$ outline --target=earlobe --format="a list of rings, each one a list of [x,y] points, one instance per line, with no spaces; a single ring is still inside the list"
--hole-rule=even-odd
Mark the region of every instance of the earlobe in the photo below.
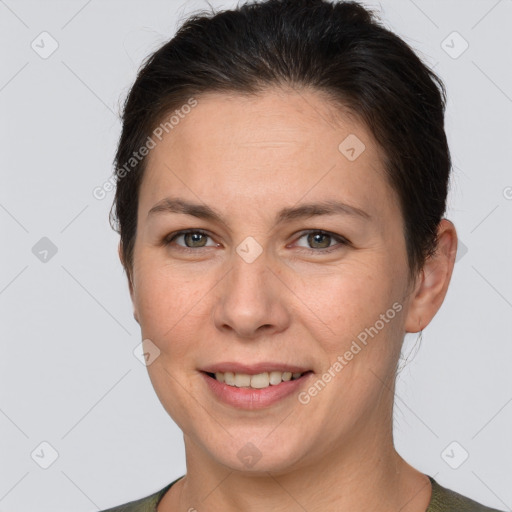
[[[442,219],[438,228],[438,242],[435,254],[426,261],[411,298],[405,324],[406,332],[415,333],[424,329],[431,321],[444,301],[451,278],[455,261],[457,245],[457,236],[455,228],[452,222],[446,219]]]

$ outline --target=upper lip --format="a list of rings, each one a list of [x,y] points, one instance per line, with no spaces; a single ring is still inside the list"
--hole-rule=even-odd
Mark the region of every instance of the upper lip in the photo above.
[[[297,373],[303,373],[311,370],[308,368],[284,363],[272,362],[262,362],[255,364],[248,365],[248,364],[233,362],[221,362],[199,369],[202,371],[208,373],[218,373],[216,372],[224,373],[228,372],[255,375],[266,372],[275,371]]]

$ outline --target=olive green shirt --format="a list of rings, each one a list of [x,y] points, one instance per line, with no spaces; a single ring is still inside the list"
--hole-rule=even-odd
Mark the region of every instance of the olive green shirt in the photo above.
[[[432,492],[431,499],[426,512],[501,512],[499,511],[482,505],[451,490],[445,488],[438,484],[433,478],[429,476],[432,486]],[[170,487],[182,477],[180,477],[162,489],[144,498],[124,504],[120,506],[108,509],[102,512],[156,512],[156,506]]]

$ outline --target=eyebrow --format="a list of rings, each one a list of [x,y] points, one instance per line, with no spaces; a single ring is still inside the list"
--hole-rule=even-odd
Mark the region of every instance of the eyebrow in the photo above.
[[[277,213],[275,220],[276,225],[296,219],[307,218],[315,216],[340,214],[352,216],[360,218],[364,220],[370,220],[371,216],[363,210],[336,200],[328,200],[320,202],[302,204],[298,206],[284,208]],[[167,197],[155,204],[148,212],[148,218],[158,214],[178,213],[193,216],[197,218],[214,221],[219,223],[226,224],[221,214],[214,209],[206,205],[202,204],[189,202],[181,199]]]

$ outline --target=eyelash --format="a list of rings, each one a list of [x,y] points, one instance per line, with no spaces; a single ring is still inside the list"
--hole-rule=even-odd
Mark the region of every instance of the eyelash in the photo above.
[[[300,248],[311,254],[323,253],[322,254],[330,253],[341,248],[340,246],[346,246],[351,244],[346,238],[324,230],[312,230],[306,230],[300,233],[299,239],[309,234],[319,234],[329,236],[339,242],[339,245],[335,245],[331,247],[322,249],[315,249],[302,247]],[[209,234],[199,229],[189,229],[172,233],[163,240],[163,245],[166,247],[170,245],[174,240],[180,236],[191,233],[198,234],[211,238]],[[195,252],[197,249],[210,248],[212,247],[202,247],[194,248],[182,246],[178,246],[180,251],[189,252]]]

